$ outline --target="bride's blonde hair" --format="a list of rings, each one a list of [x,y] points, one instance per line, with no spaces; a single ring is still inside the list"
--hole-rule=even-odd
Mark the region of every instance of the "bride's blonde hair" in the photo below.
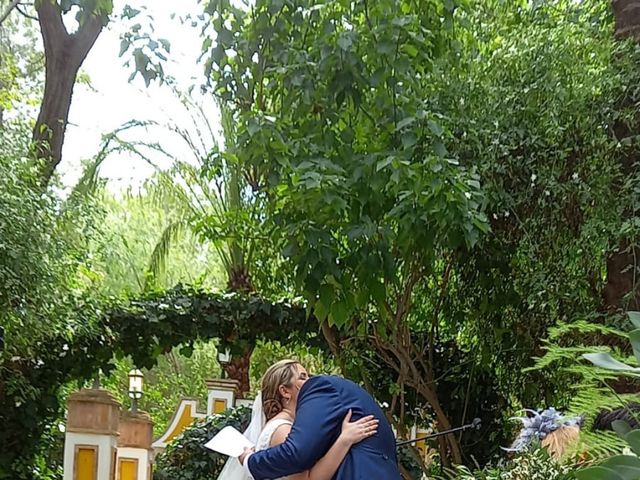
[[[279,391],[280,386],[290,387],[298,371],[297,367],[301,365],[297,360],[286,359],[280,361],[269,367],[262,378],[261,388],[263,411],[267,422],[283,410],[285,405],[283,399]]]

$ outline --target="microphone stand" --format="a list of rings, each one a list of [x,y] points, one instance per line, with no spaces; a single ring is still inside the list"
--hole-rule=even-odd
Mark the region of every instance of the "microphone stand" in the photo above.
[[[481,425],[481,421],[479,418],[475,418],[472,423],[458,427],[443,431],[441,431],[422,437],[396,442],[396,447],[398,447],[409,444],[424,440],[427,440],[459,431],[462,431],[470,429],[474,429],[478,430]]]

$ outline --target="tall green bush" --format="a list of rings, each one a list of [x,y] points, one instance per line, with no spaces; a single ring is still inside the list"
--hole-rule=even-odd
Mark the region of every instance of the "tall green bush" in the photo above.
[[[203,445],[213,437],[223,428],[227,426],[232,426],[241,432],[247,428],[251,418],[251,409],[246,407],[238,407],[207,418],[194,424],[173,440],[169,446],[156,458],[156,467],[154,473],[154,480],[209,480],[216,478],[220,473],[228,457],[208,449]]]

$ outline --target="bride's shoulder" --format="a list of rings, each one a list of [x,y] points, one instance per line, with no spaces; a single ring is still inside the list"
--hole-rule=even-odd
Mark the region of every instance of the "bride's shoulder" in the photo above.
[[[259,449],[266,448],[282,443],[286,438],[291,430],[292,422],[288,419],[275,417],[275,418],[270,420],[266,423],[259,440],[258,445]]]
[[[289,420],[285,420],[275,427],[272,434],[270,439],[269,446],[272,447],[280,444],[284,442],[287,438],[292,428],[292,424]]]
[[[286,418],[276,417],[267,422],[264,427],[264,431],[270,431],[272,432],[279,429],[284,426],[290,426],[294,423],[290,419]]]

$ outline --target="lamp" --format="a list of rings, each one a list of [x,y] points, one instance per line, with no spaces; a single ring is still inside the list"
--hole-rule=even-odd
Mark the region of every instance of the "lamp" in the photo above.
[[[129,381],[128,396],[132,399],[131,410],[133,412],[137,412],[138,404],[138,400],[142,397],[143,393],[143,382],[144,376],[142,372],[138,369],[134,369],[129,372],[128,377]]]
[[[218,354],[218,360],[222,368],[221,374],[222,378],[225,378],[225,366],[229,364],[231,361],[231,355],[230,350],[228,347],[224,352],[220,351]]]

